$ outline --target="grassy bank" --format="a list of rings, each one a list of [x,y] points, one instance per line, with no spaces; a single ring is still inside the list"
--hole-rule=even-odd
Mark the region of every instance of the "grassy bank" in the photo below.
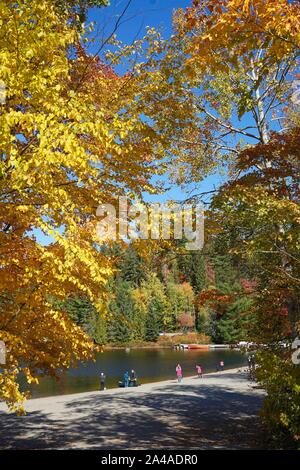
[[[132,348],[143,348],[147,349],[158,348],[167,348],[171,347],[176,344],[183,343],[188,343],[209,344],[211,340],[209,336],[196,332],[189,333],[174,333],[174,336],[165,335],[158,338],[156,342],[152,342],[140,341],[117,344],[112,343],[101,346],[105,349],[109,349]]]

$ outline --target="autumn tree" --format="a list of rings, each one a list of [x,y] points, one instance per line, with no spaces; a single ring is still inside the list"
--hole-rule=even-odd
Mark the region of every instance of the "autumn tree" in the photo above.
[[[299,116],[294,87],[298,78],[297,71],[300,41],[299,1],[254,0],[242,2],[233,0],[201,1],[195,0],[190,8],[178,11],[175,17],[176,34],[170,42],[168,58],[178,64],[181,53],[182,86],[186,87],[188,100],[192,101],[196,118],[188,133],[183,133],[180,142],[181,154],[179,159],[184,169],[176,174],[183,182],[200,181],[204,175],[216,169],[226,171],[230,181],[217,191],[208,217],[212,220],[210,236],[226,241],[224,248],[240,265],[244,262],[257,283],[256,292],[252,293],[254,317],[248,337],[269,346],[258,355],[259,370],[258,377],[269,392],[265,404],[265,420],[274,430],[274,425],[296,439],[299,434],[299,366],[292,363],[290,352],[282,347],[283,343],[290,346],[298,331],[299,317],[299,194],[297,137],[299,133]],[[191,88],[195,91],[193,100],[190,93]]]
[[[173,282],[169,282],[166,286],[166,293],[168,300],[168,306],[170,314],[170,324],[169,329],[176,330],[180,325],[180,318],[182,318],[182,315],[194,316],[194,293],[192,287],[187,283],[177,284]]]
[[[70,17],[74,24],[82,27],[82,24],[86,19],[88,9],[94,7],[99,7],[108,6],[110,0],[52,0],[52,2],[56,8],[58,13],[61,14],[67,13],[69,17]]]
[[[195,318],[189,314],[183,313],[185,314],[181,314],[178,318],[178,323],[181,329],[186,330],[193,329],[195,326]]]
[[[124,193],[132,197],[140,197],[144,190],[153,188],[150,182],[154,169],[152,165],[155,161],[157,170],[165,145],[160,136],[143,118],[136,83],[132,75],[119,77],[97,57],[88,55],[84,49],[81,33],[69,19],[69,12],[57,11],[56,1],[26,0],[15,4],[0,1],[1,21],[0,80],[5,86],[6,98],[0,105],[1,156],[0,161],[0,191],[1,299],[0,336],[7,346],[7,362],[0,372],[1,397],[11,408],[21,410],[19,404],[25,396],[19,390],[17,378],[20,371],[24,372],[28,381],[36,380],[41,373],[55,375],[57,369],[68,367],[77,361],[91,358],[92,344],[90,339],[69,317],[66,312],[54,308],[50,297],[63,300],[79,292],[88,298],[99,312],[106,309],[106,284],[112,273],[112,259],[101,251],[95,229],[97,207]],[[48,236],[49,244],[45,246],[38,242],[40,234]]]
[[[297,58],[299,50],[299,4],[295,2],[267,0],[257,0],[249,2],[222,0],[206,0],[199,2],[195,1],[190,8],[177,10],[174,19],[175,33],[167,46],[164,59],[160,61],[160,74],[165,76],[178,92],[173,104],[174,116],[169,116],[168,111],[157,110],[155,120],[169,123],[178,129],[177,146],[174,152],[176,165],[169,167],[173,177],[181,182],[201,181],[203,177],[216,169],[228,172],[234,171],[233,163],[241,148],[258,143],[267,143],[271,132],[288,125],[284,120],[284,109],[293,93],[292,81],[296,79]],[[190,108],[186,112],[187,122],[180,121],[179,110],[184,110],[186,105]]]
[[[139,312],[138,317],[144,319],[144,339],[148,341],[156,341],[160,332],[165,330],[169,322],[169,314],[167,298],[164,285],[160,280],[155,272],[152,272],[147,274],[146,278],[142,280],[140,287],[134,291],[135,300],[137,311]]]
[[[244,262],[252,265],[252,272],[257,282],[257,287],[254,291],[252,309],[253,315],[247,337],[255,342],[267,345],[258,355],[257,361],[259,365],[257,377],[269,392],[263,410],[264,422],[282,438],[287,436],[296,437],[300,428],[296,425],[299,420],[299,367],[291,361],[291,346],[294,339],[299,335],[300,321],[299,299],[300,277],[299,241],[300,237],[299,184],[299,128],[295,128],[287,133],[271,135],[270,142],[246,149],[240,154],[236,164],[243,174],[238,180],[226,185],[214,199],[213,204],[214,214],[219,220],[224,234],[234,232],[235,236],[231,240],[228,250]],[[283,343],[289,346],[284,348]]]

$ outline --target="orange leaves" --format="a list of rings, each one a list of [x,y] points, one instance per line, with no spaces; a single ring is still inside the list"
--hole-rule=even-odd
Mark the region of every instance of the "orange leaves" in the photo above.
[[[299,197],[300,178],[299,129],[295,128],[285,133],[273,134],[268,143],[246,148],[238,155],[236,165],[241,175],[238,179],[224,186],[213,201],[214,216],[223,228],[223,234],[227,233],[231,240],[230,252],[240,259],[252,264],[256,280],[254,285],[242,282],[245,291],[251,294],[255,291],[258,329],[254,332],[260,342],[277,341],[289,336],[299,320],[295,306],[299,292],[300,280],[299,261],[300,236],[300,220]]]
[[[252,51],[256,51],[260,48],[267,49],[264,59],[265,65],[270,65],[280,60],[294,49],[300,47],[300,8],[298,3],[285,0],[276,1],[272,0],[249,0],[241,2],[237,0],[205,0],[200,2],[193,2],[193,9],[187,9],[185,17],[187,31],[194,29],[195,34],[191,37],[191,44],[194,50],[193,56],[195,61],[200,61],[202,54],[206,59],[206,65],[213,70],[218,69],[218,64],[225,56],[228,63],[234,60],[234,56],[242,56]],[[232,51],[233,55],[227,55],[226,50]]]
[[[236,168],[241,172],[247,173],[238,180],[238,184],[245,187],[255,184],[266,187],[271,180],[272,182],[271,192],[277,192],[278,196],[294,198],[299,195],[300,177],[300,130],[298,126],[288,132],[282,133],[272,133],[270,140],[267,144],[259,144],[255,146],[248,147],[241,151],[236,162]],[[292,178],[287,185],[287,178]]]
[[[199,306],[204,306],[208,303],[212,305],[216,305],[219,302],[224,303],[228,303],[232,302],[234,296],[230,295],[225,295],[221,293],[216,289],[206,289],[208,290],[203,290],[198,296],[196,301]]]
[[[77,31],[64,15],[60,17],[50,1],[26,0],[16,5],[0,0],[2,26],[0,44],[1,78],[9,83],[7,102],[0,106],[1,165],[0,170],[0,281],[2,290],[0,294],[0,337],[6,341],[9,350],[7,368],[0,374],[1,396],[13,410],[23,398],[16,381],[18,373],[26,365],[25,371],[28,381],[33,381],[40,373],[55,374],[56,369],[68,367],[77,360],[91,358],[93,344],[80,328],[76,327],[66,314],[53,308],[53,299],[64,299],[75,293],[85,293],[100,313],[104,311],[107,281],[113,272],[113,261],[101,252],[95,230],[97,206],[125,193],[138,198],[146,188],[154,189],[150,181],[155,169],[150,167],[154,160],[159,168],[159,160],[165,156],[163,150],[165,144],[161,135],[142,118],[145,104],[138,100],[138,79],[130,74],[119,77],[97,57],[89,56],[79,44],[81,40]],[[143,89],[145,94],[152,92],[152,86],[160,87],[151,80]],[[48,244],[44,247],[38,242],[46,236]],[[39,20],[32,24],[33,15]]]

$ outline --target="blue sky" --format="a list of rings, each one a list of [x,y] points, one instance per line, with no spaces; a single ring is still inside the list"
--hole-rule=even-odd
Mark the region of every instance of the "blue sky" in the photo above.
[[[127,44],[131,44],[135,40],[143,37],[146,31],[147,26],[153,27],[160,30],[164,38],[169,37],[172,33],[172,16],[175,9],[184,8],[191,5],[191,0],[132,0],[129,7],[124,15],[116,32],[118,39]],[[128,3],[128,0],[111,0],[110,6],[103,8],[92,8],[89,12],[87,22],[96,22],[95,31],[97,31],[97,42],[99,48],[99,39],[104,40],[111,34],[118,19]],[[145,200],[154,202],[155,201],[164,202],[170,200],[184,200],[189,194],[185,193],[178,186],[174,185],[164,195],[152,195],[144,194]],[[197,185],[196,193],[204,191],[209,191],[220,185],[224,181],[224,177],[218,174],[207,178],[202,183]],[[39,243],[45,245],[51,243],[54,239],[45,235],[39,230],[35,230],[34,233]]]
[[[164,38],[168,38],[172,33],[172,16],[175,9],[184,8],[191,5],[192,0],[131,0],[130,4],[124,15],[123,15],[116,33],[118,39],[127,44],[131,44],[135,40],[143,37],[148,26],[153,27],[160,30]],[[96,23],[95,29],[100,40],[105,40],[112,32],[117,21],[124,11],[128,4],[128,0],[111,0],[109,7],[103,8],[94,8],[89,11],[88,20]],[[149,201],[166,201],[171,199],[178,200],[183,200],[188,196],[177,186],[173,185],[172,188],[163,195],[156,196],[152,196],[145,194],[145,199]],[[210,190],[224,182],[224,177],[218,174],[207,178],[200,184],[197,185],[197,192]],[[99,39],[95,42],[99,46]]]
[[[122,19],[121,23],[117,33],[119,38],[128,44],[137,37],[142,37],[145,32],[147,26],[158,28],[163,28],[166,38],[172,33],[172,14],[175,8],[184,8],[191,5],[191,0],[132,0]],[[115,23],[124,10],[128,3],[128,0],[111,0],[108,8],[95,8],[90,10],[89,15],[89,20],[96,21],[98,26],[101,27],[101,32],[104,26],[104,33],[110,33]]]

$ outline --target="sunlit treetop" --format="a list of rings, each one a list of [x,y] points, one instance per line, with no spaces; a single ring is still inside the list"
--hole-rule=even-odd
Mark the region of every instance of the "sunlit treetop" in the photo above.
[[[300,46],[300,6],[298,1],[278,0],[247,0],[242,2],[238,0],[194,0],[191,8],[179,11],[176,21],[177,27],[181,30],[190,32],[192,38],[190,51],[191,59],[204,62],[213,69],[218,66],[218,56],[223,53],[228,63],[234,64],[238,56],[246,56],[249,64],[254,57],[257,50],[261,49],[266,51],[262,59],[266,67],[273,64]]]

